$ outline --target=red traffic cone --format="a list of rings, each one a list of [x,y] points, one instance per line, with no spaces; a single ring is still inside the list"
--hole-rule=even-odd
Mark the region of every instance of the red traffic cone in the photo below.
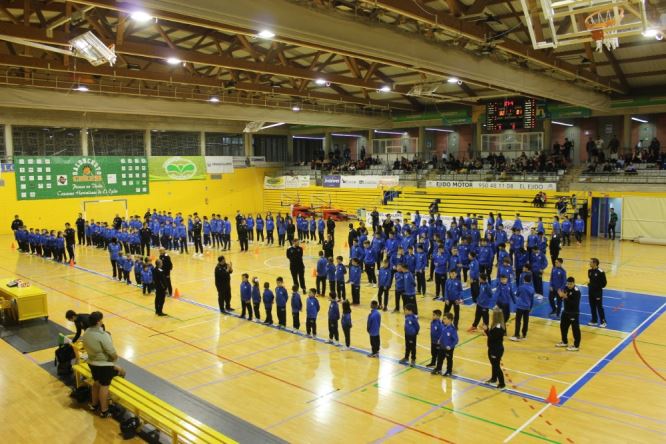
[[[15,245],[12,241],[11,245],[11,249],[14,250],[15,250]]]
[[[174,294],[173,298],[174,297],[176,299],[180,298],[180,293],[178,289],[176,287]]]
[[[550,391],[550,392],[546,400],[549,403],[555,405],[559,404],[560,401],[555,387],[556,386],[552,385]]]
[[[69,264],[70,267],[74,267],[75,263],[74,259],[70,259]]]
[[[313,268],[312,271],[312,277],[316,278],[317,277],[317,273],[316,268]]]

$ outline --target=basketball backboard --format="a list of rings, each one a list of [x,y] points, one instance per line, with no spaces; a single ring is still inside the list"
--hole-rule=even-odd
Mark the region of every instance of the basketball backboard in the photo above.
[[[526,20],[530,36],[535,49],[555,48],[562,46],[586,43],[593,43],[600,52],[605,45],[609,50],[617,48],[621,38],[640,34],[646,31],[648,27],[644,0],[520,0]]]

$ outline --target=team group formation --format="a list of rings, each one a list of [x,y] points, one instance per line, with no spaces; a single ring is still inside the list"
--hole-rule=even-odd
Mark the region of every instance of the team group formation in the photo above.
[[[201,258],[205,250],[231,251],[234,225],[240,252],[247,252],[251,242],[274,247],[274,236],[277,231],[278,247],[285,247],[293,284],[288,288],[281,276],[274,285],[243,273],[239,290],[242,317],[259,323],[263,313],[264,324],[273,324],[273,308],[275,304],[278,328],[287,329],[287,311],[292,314],[292,329],[299,332],[301,312],[305,311],[305,332],[308,337],[316,337],[321,297],[329,296],[328,317],[329,343],[346,350],[351,347],[352,307],[360,306],[361,284],[377,289],[376,299],[371,301],[366,327],[371,347],[368,357],[377,357],[380,349],[381,312],[391,310],[396,313],[404,310],[405,353],[401,363],[414,366],[416,359],[416,339],[420,331],[419,304],[427,295],[444,303],[443,310],[433,310],[430,327],[432,374],[452,375],[454,350],[459,340],[460,307],[464,302],[463,291],[469,288],[475,313],[467,332],[481,330],[488,336],[488,355],[493,375],[487,382],[504,388],[504,379],[499,363],[504,351],[503,342],[511,312],[515,313],[513,341],[525,341],[527,337],[530,313],[537,299],[543,298],[543,274],[548,265],[547,252],[552,264],[548,296],[552,319],[560,319],[561,341],[555,346],[578,352],[582,340],[579,322],[581,293],[573,276],[568,276],[559,254],[561,247],[571,245],[572,234],[580,244],[585,229],[584,220],[576,214],[572,219],[560,212],[554,217],[548,239],[540,217],[525,240],[522,222],[518,213],[507,231],[501,215],[491,213],[484,219],[469,214],[446,223],[433,204],[429,215],[422,217],[418,211],[404,220],[381,217],[376,208],[371,214],[371,234],[363,221],[350,225],[344,246],[345,256],[334,254],[336,221],[321,218],[271,214],[243,215],[239,210],[233,220],[218,214],[201,217],[148,209],[143,216],[124,218],[117,215],[110,223],[84,219],[80,213],[73,227],[67,222],[63,231],[28,228],[17,214],[11,225],[19,251],[59,262],[75,264],[75,244],[108,250],[113,279],[139,286],[145,295],[155,293],[155,313],[162,317],[165,298],[174,294],[171,281],[174,265],[169,253],[189,254],[188,245],[194,244],[194,258]],[[590,326],[607,327],[603,306],[603,290],[607,282],[597,258],[591,258],[587,281],[591,314]],[[220,312],[231,312],[233,263],[220,254],[214,273]],[[312,275],[317,283],[311,289],[306,287],[302,242],[322,245]],[[77,322],[77,337],[86,326],[84,322]],[[74,322],[79,315],[69,310],[67,318]],[[343,330],[344,346],[339,343],[339,326]],[[153,260],[151,249],[159,249],[159,255]],[[569,329],[573,336],[573,344],[568,341]],[[434,284],[427,293],[428,281]]]

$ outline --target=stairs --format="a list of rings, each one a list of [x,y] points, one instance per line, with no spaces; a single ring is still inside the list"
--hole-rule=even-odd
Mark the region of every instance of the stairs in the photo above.
[[[570,191],[569,185],[573,182],[578,180],[579,177],[583,171],[584,167],[582,166],[578,166],[576,167],[572,167],[568,169],[565,173],[560,179],[557,184],[557,188],[558,192],[566,192]]]

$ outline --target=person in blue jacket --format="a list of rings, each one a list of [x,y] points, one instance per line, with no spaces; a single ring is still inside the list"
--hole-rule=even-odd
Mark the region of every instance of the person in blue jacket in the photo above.
[[[519,283],[520,281],[519,279],[525,265],[527,265],[530,261],[530,254],[531,250],[528,251],[521,247],[521,248],[514,252],[515,261],[514,259],[515,271],[515,282]]]
[[[468,330],[468,332],[474,332],[478,330],[479,321],[483,319],[483,325],[488,325],[489,319],[489,310],[495,306],[495,301],[491,286],[489,282],[489,277],[482,273],[479,278],[479,294],[477,298],[474,319],[472,326]]]
[[[252,302],[254,313],[255,320],[256,322],[260,321],[261,316],[260,315],[261,296],[260,283],[259,279],[257,277],[253,277],[252,282]]]
[[[108,245],[107,248],[109,252],[112,268],[112,272],[113,278],[117,277],[122,281],[122,270],[118,263],[119,255],[121,247],[117,242],[117,239],[114,237]]]
[[[248,241],[253,242],[254,242],[254,227],[255,225],[253,217],[249,214],[246,218],[246,224],[248,239]]]
[[[345,340],[345,345],[340,350],[347,350],[350,348],[351,338],[351,334],[352,322],[351,313],[352,311],[350,302],[346,300],[342,304],[342,315],[341,324]]]
[[[317,225],[318,243],[323,246],[325,227],[326,229],[326,223],[321,216],[320,216],[318,220],[317,221]]]
[[[248,320],[252,321],[253,318],[251,301],[252,297],[252,287],[249,281],[249,276],[246,272],[242,276],[242,281],[240,285],[240,294],[242,311],[240,317],[245,318],[246,310],[248,314]]]
[[[395,313],[400,312],[401,300],[403,299],[404,291],[404,273],[401,266],[396,268],[395,274],[394,272],[393,277],[395,284],[395,304],[393,312]]]
[[[324,256],[324,251],[318,251],[319,258],[316,264],[316,285],[317,293],[321,295],[326,294],[326,290],[327,270],[328,260]]]
[[[445,291],[448,258],[446,254],[443,246],[440,246],[437,253],[435,254],[433,258],[435,281],[435,300],[443,300]]]
[[[472,298],[473,303],[476,303],[478,297],[479,291],[479,285],[480,267],[479,263],[477,259],[477,253],[471,250],[468,255],[469,263],[470,290]]]
[[[317,238],[316,233],[317,235],[317,221],[316,221],[314,216],[312,216],[309,222],[310,240],[314,242]]]
[[[537,236],[535,227],[534,226],[530,228],[530,234],[528,235],[527,242],[527,250],[530,251],[534,248],[538,246],[538,236]]]
[[[340,317],[340,312],[338,303],[334,295],[330,293],[329,297],[330,303],[328,311],[328,324],[329,338],[328,343],[331,344],[339,345],[339,333],[338,324]]]
[[[382,310],[387,312],[388,306],[389,291],[392,285],[392,280],[393,276],[390,268],[389,267],[389,262],[385,259],[382,263],[381,267],[379,270],[378,289],[377,300],[379,305],[379,309],[383,309]]]
[[[573,227],[576,240],[578,245],[581,245],[582,241],[582,236],[585,230],[585,222],[579,214],[577,214],[573,224]]]
[[[408,304],[404,306],[405,314],[404,328],[405,338],[405,354],[403,359],[399,361],[402,364],[406,364],[409,362],[411,367],[415,367],[416,357],[416,352],[417,336],[420,330],[420,326],[418,318],[414,312],[414,308],[412,304]],[[411,363],[409,360],[411,355]]]
[[[501,274],[499,282],[496,289],[496,303],[498,307],[502,310],[505,321],[505,323],[509,320],[511,311],[511,303],[515,298],[509,279],[507,275]]]
[[[153,288],[153,273],[152,269],[148,263],[144,263],[142,273],[142,292],[145,296],[146,294],[151,295]]]
[[[562,246],[568,245],[569,247],[571,244],[571,236],[572,226],[571,222],[568,217],[566,215],[564,220],[561,224],[562,240]]]
[[[337,295],[336,288],[336,278],[335,280],[336,266],[333,257],[328,257],[327,260],[326,277],[328,281],[330,289],[330,292]],[[318,293],[321,294],[323,293]]]
[[[362,261],[365,267],[365,271],[367,276],[368,282],[373,288],[377,287],[377,279],[376,275],[375,268],[376,259],[375,252],[371,247],[370,241],[366,240],[364,243],[364,252]]]
[[[451,376],[453,365],[453,358],[454,350],[460,340],[456,329],[452,322],[454,317],[451,313],[447,313],[444,315],[442,331],[438,341],[438,355],[436,367],[433,369],[432,374],[441,374],[444,360],[446,359],[447,363],[446,371],[442,376]]]
[[[320,310],[320,306],[319,302],[316,297],[316,289],[312,288],[309,291],[308,297],[306,301],[306,333],[308,337],[316,337],[317,333],[317,315]]]
[[[446,283],[445,288],[445,301],[444,312],[445,314],[450,312],[453,307],[454,313],[454,325],[457,330],[460,314],[460,305],[463,301],[462,292],[462,285],[460,280],[456,274],[456,270],[449,270],[449,278]]]
[[[352,305],[360,305],[360,290],[361,276],[362,272],[359,260],[355,257],[351,262],[349,269],[349,281],[351,285]]]
[[[523,228],[522,222],[520,218],[520,214],[517,213],[516,215],[516,219],[514,221],[513,225],[513,229],[517,229],[518,231],[522,232]]]
[[[275,295],[276,307],[277,307],[278,325],[279,328],[286,328],[286,310],[288,299],[288,294],[287,290],[284,286],[284,282],[282,277],[278,277],[276,281]]]
[[[297,331],[300,327],[300,313],[302,310],[302,303],[301,296],[299,292],[299,285],[293,285],[292,288],[291,307],[292,311],[293,323],[293,328]]]
[[[367,323],[367,332],[369,335],[371,347],[371,352],[367,357],[374,358],[378,357],[380,348],[380,341],[381,315],[378,309],[378,302],[373,300],[371,303],[371,310],[368,316]]]
[[[428,257],[423,244],[419,244],[417,247],[417,251],[415,255],[415,276],[417,284],[417,293],[424,297],[426,293],[426,280],[425,271],[428,261]]]
[[[416,300],[416,281],[414,275],[410,271],[406,265],[404,264],[400,266],[403,273],[403,284],[404,288],[403,299],[403,305],[412,304],[412,310],[415,315],[418,315],[418,308]]]
[[[263,300],[264,306],[266,313],[266,318],[263,324],[273,325],[272,311],[272,307],[274,300],[274,295],[270,288],[270,283],[266,282],[264,283]]]
[[[433,310],[433,314],[430,326],[431,352],[431,361],[425,366],[429,367],[433,367],[437,364],[438,350],[438,342],[442,331],[443,325],[441,319],[442,311],[438,309]]]
[[[255,221],[256,238],[257,242],[262,241],[260,242],[264,242],[264,220],[261,215],[262,214],[257,214]]]
[[[276,224],[272,216],[268,214],[265,221],[266,227],[266,245],[274,245],[274,233]],[[278,228],[279,245],[282,246],[284,245],[284,236],[286,232],[286,227],[282,221],[278,220],[277,228]],[[280,230],[283,232],[280,234]]]
[[[562,299],[558,295],[559,290],[565,290],[567,279],[567,274],[563,266],[563,258],[557,258],[554,263],[551,272],[549,286],[549,302],[551,307],[551,311],[549,317],[554,319],[559,318],[562,307]]]
[[[176,226],[176,231],[175,236],[177,239],[177,244],[180,250],[180,254],[184,254],[182,253],[185,252],[185,254],[189,254],[188,250],[187,235],[187,230],[185,226],[181,223]],[[175,245],[174,248],[175,250]]]
[[[131,285],[130,273],[132,269],[133,265],[133,261],[130,255],[124,256],[122,252],[120,252],[119,255],[120,256],[119,261],[121,263],[123,274],[123,280],[129,285]]]
[[[336,259],[337,263],[335,269],[335,279],[336,289],[335,293],[338,300],[346,299],[345,276],[347,273],[346,267],[343,263],[343,257],[339,255]]]
[[[548,261],[545,255],[540,250],[538,246],[532,250],[530,261],[533,286],[537,295],[543,295],[543,273],[548,265]]]
[[[516,308],[515,312],[516,316],[514,337],[509,338],[513,341],[525,340],[527,335],[529,319],[529,315],[534,303],[534,298],[535,292],[534,288],[531,284],[531,276],[527,275],[525,278],[525,284],[519,286],[516,292]],[[521,323],[522,325],[522,337],[520,336],[521,330]]]

